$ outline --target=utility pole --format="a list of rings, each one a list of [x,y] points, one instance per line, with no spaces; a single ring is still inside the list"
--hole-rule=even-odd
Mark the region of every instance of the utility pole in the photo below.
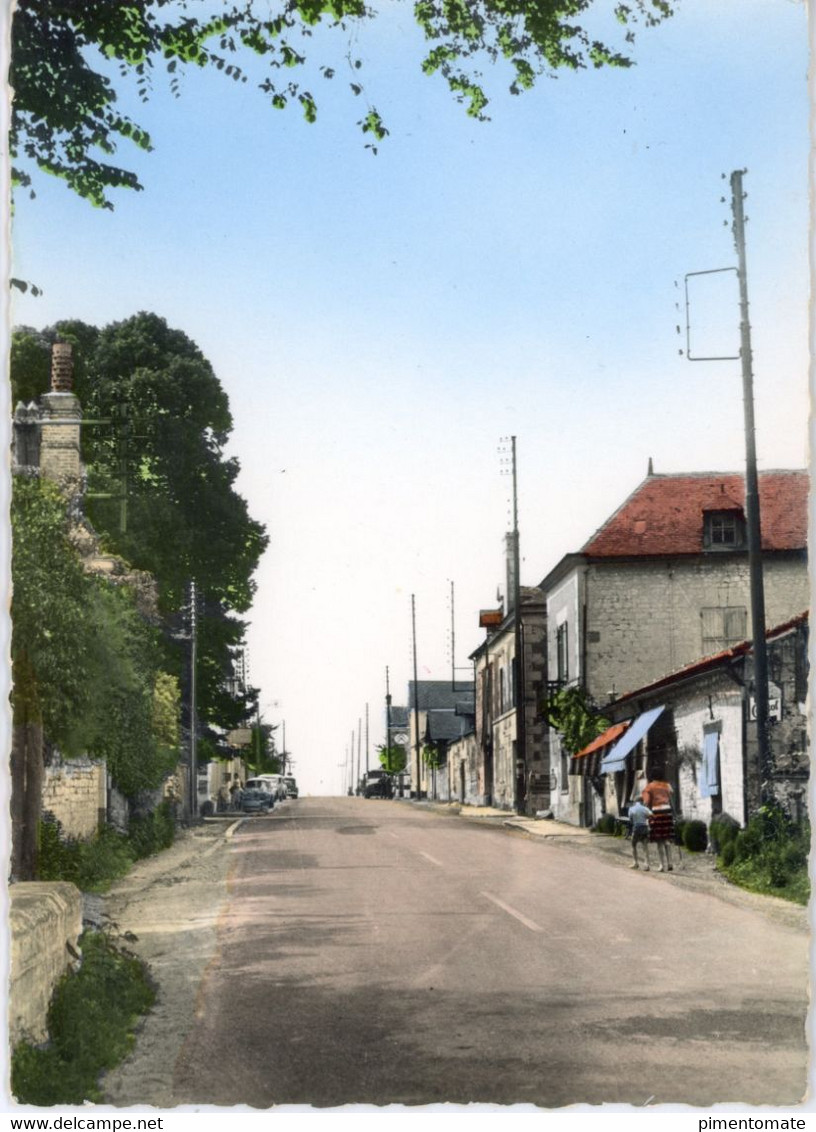
[[[359,788],[360,778],[361,740],[362,742],[362,719],[358,717],[357,746],[357,772],[356,777],[355,790]]]
[[[411,594],[412,622],[413,667],[414,683],[414,713],[415,735],[415,751],[417,772],[416,785],[416,799],[421,800],[421,764],[419,722],[419,708],[418,703],[419,695],[417,667],[416,621],[415,606],[415,595]]]
[[[389,672],[387,665],[385,670],[386,680],[386,740],[385,744],[386,752],[386,757],[389,761],[390,766],[390,757],[389,755],[391,743],[391,708],[392,698],[390,693]]]
[[[451,688],[452,692],[456,692],[455,643],[455,625],[454,602],[454,581],[451,579],[450,584],[451,625]]]
[[[366,736],[366,758],[365,765],[366,777],[369,772],[369,704],[366,702],[365,709],[366,726],[365,730]]]
[[[196,702],[197,634],[197,597],[195,580],[191,580],[189,587],[190,613],[190,765],[190,782],[191,821],[196,821],[198,816],[197,753],[197,706]]]
[[[761,525],[756,458],[751,332],[749,317],[745,239],[744,197],[742,178],[745,170],[736,170],[730,176],[732,196],[733,231],[738,260],[738,272],[740,303],[740,352],[742,372],[746,451],[746,485],[745,502],[749,567],[754,665],[754,689],[760,776],[760,795],[763,802],[772,801],[772,755],[770,742],[768,678],[763,574],[761,540]]]
[[[286,771],[287,756],[286,745],[286,730],[285,719],[282,722],[282,740],[281,763],[281,773],[285,775]]]
[[[516,710],[516,732],[517,744],[515,773],[516,777],[515,800],[515,807],[518,813],[524,812],[526,796],[527,745],[526,740],[525,683],[520,578],[520,547],[518,523],[518,503],[516,436],[511,436],[512,462],[513,524],[512,536],[513,544],[513,573],[514,639],[515,663],[514,698]]]

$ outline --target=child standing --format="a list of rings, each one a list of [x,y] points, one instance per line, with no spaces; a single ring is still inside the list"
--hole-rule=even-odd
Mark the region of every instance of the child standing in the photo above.
[[[652,811],[638,799],[629,804],[628,815],[631,825],[631,836],[634,861],[630,868],[639,869],[638,856],[638,845],[642,842],[644,846],[645,860],[644,871],[650,871],[649,848],[649,838],[650,834],[649,819],[652,815]]]

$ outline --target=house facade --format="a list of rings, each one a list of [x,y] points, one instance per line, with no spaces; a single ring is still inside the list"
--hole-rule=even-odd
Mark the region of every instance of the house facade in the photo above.
[[[394,735],[394,742],[400,742],[403,735],[406,739],[411,797],[418,799],[434,797],[434,791],[447,790],[447,770],[428,764],[423,756],[423,749],[428,741],[430,717],[436,718],[435,731],[441,733],[442,724],[441,717],[446,716],[452,721],[458,712],[462,718],[473,711],[473,681],[429,680],[415,682],[411,681],[408,686],[407,731]],[[461,733],[461,725],[457,720],[455,734],[457,738]]]
[[[676,810],[685,818],[706,821],[726,812],[743,826],[762,801],[772,797],[797,821],[806,814],[809,765],[807,715],[807,677],[808,615],[802,614],[766,633],[770,689],[770,732],[772,764],[762,775],[754,728],[753,655],[750,640],[688,665],[623,697],[604,710],[613,723],[608,733],[571,760],[574,775],[595,781],[595,786],[603,791],[605,810],[619,815],[639,792],[648,776],[662,777],[674,787]]]
[[[515,611],[485,610],[480,615],[480,626],[486,630],[485,641],[470,656],[475,665],[476,699],[476,720],[477,794],[479,804],[528,813],[546,810],[550,803],[550,775],[548,735],[540,713],[541,702],[546,690],[546,609],[543,592],[537,587],[520,587],[520,631],[517,635]],[[519,741],[518,714],[519,698],[524,710],[524,751]],[[516,657],[517,638],[522,642],[522,670],[520,675]]]
[[[658,475],[651,473],[578,553],[567,555],[540,584],[546,596],[547,656],[551,689],[579,684],[600,710],[631,688],[641,687],[698,659],[742,642],[752,636],[742,476],[729,473]],[[785,622],[809,605],[809,582],[806,556],[808,476],[803,470],[760,472],[759,481],[766,615],[769,625]],[[571,774],[570,751],[563,750],[557,733],[551,733],[553,814],[561,820],[586,826],[598,818],[601,804],[585,775]]]

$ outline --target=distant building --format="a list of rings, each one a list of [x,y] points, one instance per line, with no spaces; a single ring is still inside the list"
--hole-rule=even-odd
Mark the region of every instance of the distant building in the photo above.
[[[441,734],[442,724],[439,717],[446,715],[453,719],[459,707],[460,712],[464,705],[470,704],[472,709],[474,685],[472,681],[429,680],[416,682],[410,681],[408,688],[408,763],[411,779],[411,795],[416,798],[431,797],[434,786],[447,777],[447,771],[441,776],[428,766],[422,754],[428,732],[429,718],[435,718],[434,729]]]

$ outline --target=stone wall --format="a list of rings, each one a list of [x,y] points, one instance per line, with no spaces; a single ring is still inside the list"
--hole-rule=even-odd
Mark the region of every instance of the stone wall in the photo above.
[[[82,926],[81,895],[75,886],[66,882],[25,882],[10,886],[11,975],[9,993],[9,1036],[11,1046],[24,1039],[39,1043],[47,1038],[47,1011],[54,990],[60,978],[72,965],[78,949],[78,941]]]
[[[93,762],[86,759],[75,761],[57,761],[46,767],[42,798],[42,810],[51,814],[60,822],[64,836],[77,839],[90,839],[105,822],[107,806],[107,780],[105,763]]]
[[[592,564],[588,570],[586,592],[586,684],[591,696],[602,706],[607,700],[607,693],[614,687],[619,696],[668,674],[697,659],[717,652],[723,645],[704,642],[701,612],[704,608],[746,608],[748,618],[745,640],[751,636],[748,564],[743,556],[711,556],[686,560]],[[767,555],[764,566],[766,621],[770,628],[803,612],[809,605],[809,576],[804,555]]]

